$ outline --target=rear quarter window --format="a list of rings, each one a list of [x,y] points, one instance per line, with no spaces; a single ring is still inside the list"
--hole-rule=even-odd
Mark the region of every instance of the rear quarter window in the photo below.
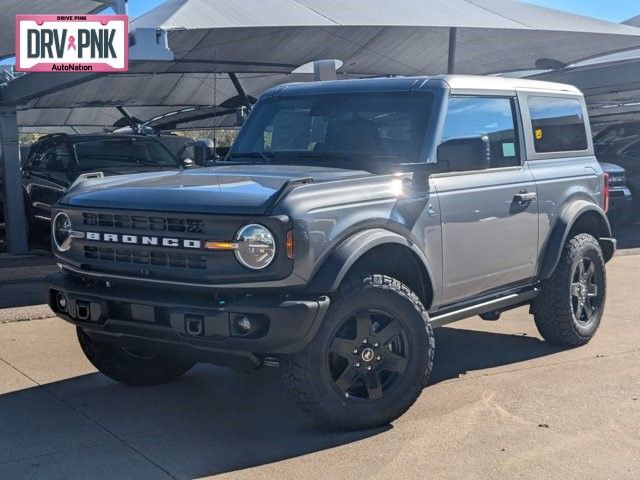
[[[582,106],[579,100],[572,98],[568,98],[537,96],[530,96],[527,101],[532,124],[535,152],[540,153],[548,153],[582,151],[588,149],[587,134]]]

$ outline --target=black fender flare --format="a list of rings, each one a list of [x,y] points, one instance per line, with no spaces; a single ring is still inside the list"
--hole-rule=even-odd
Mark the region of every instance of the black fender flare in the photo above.
[[[581,199],[572,202],[564,207],[558,218],[545,246],[538,278],[542,280],[549,278],[554,271],[560,260],[563,248],[567,241],[570,233],[572,229],[580,217],[588,212],[595,212],[597,220],[597,232],[592,232],[603,248],[603,253],[606,261],[610,260],[615,252],[615,240],[612,239],[612,234],[610,225],[605,213],[600,207],[592,202]]]
[[[354,265],[362,256],[376,247],[384,245],[396,245],[406,248],[411,251],[419,262],[419,266],[423,267],[428,278],[423,279],[425,283],[429,282],[434,289],[432,272],[424,253],[409,239],[397,233],[381,228],[374,228],[361,231],[355,233],[339,243],[320,265],[311,276],[311,280],[306,290],[310,293],[319,293],[324,294],[336,291],[342,281]]]

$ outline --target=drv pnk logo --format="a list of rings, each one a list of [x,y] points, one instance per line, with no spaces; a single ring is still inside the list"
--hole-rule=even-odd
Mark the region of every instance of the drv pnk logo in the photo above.
[[[123,72],[128,70],[128,17],[124,15],[17,15],[16,20],[16,71],[63,71]]]

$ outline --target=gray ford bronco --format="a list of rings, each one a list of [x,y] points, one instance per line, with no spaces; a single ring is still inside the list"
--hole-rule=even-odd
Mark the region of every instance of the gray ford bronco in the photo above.
[[[435,344],[432,329],[475,315],[494,321],[506,310],[528,304],[540,333],[547,341],[572,348],[589,342],[602,319],[606,293],[605,264],[614,255],[615,245],[606,216],[607,182],[595,157],[583,95],[572,86],[499,78],[439,75],[429,78],[385,78],[282,85],[267,91],[257,102],[226,159],[211,168],[89,179],[74,185],[54,208],[52,243],[61,271],[47,278],[46,298],[57,315],[76,326],[80,345],[90,362],[107,376],[126,384],[149,385],[174,380],[200,361],[246,370],[267,366],[280,367],[287,385],[302,408],[326,425],[347,430],[381,426],[399,417],[417,400],[432,370]]]

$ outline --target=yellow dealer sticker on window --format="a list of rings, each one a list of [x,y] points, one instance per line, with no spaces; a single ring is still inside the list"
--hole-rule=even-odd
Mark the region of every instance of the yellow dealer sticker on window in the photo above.
[[[535,136],[536,140],[542,140],[543,136],[543,132],[542,129],[538,128],[539,129],[535,129]]]

